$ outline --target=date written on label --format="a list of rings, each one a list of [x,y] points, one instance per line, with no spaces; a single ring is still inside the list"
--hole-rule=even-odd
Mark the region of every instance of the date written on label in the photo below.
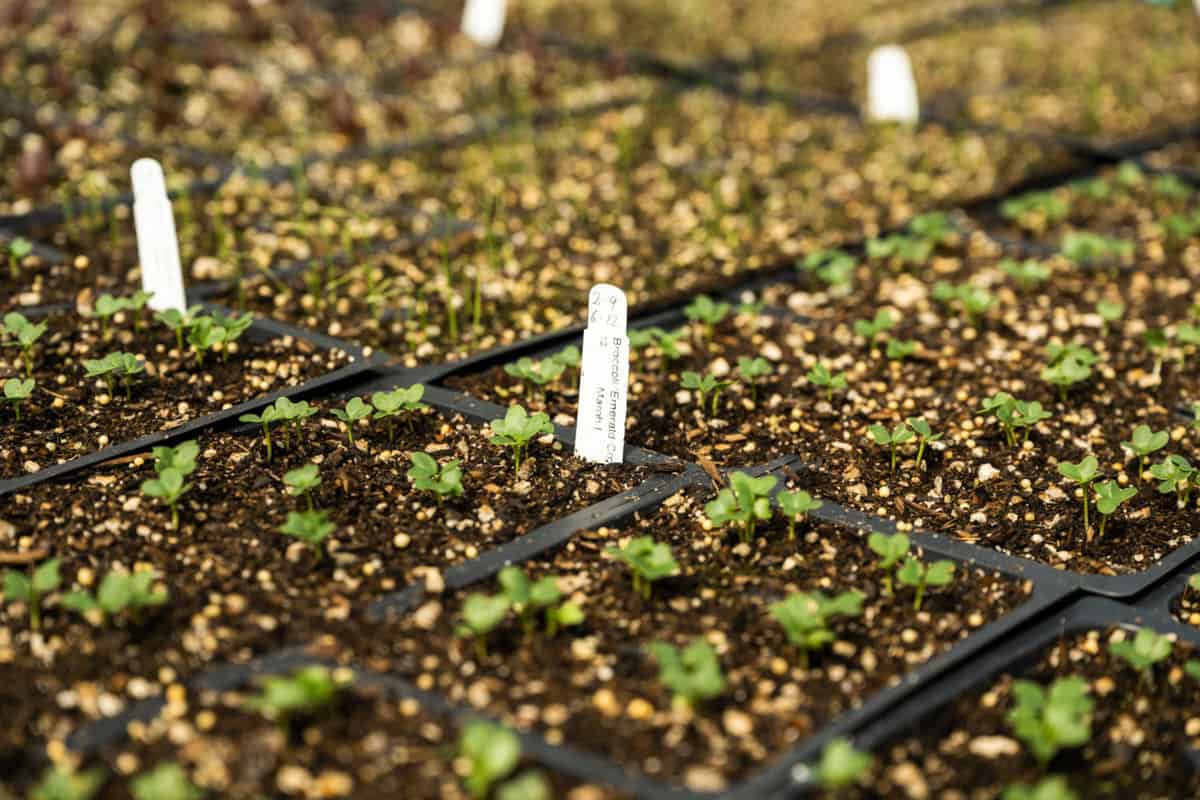
[[[579,409],[576,429],[575,452],[580,458],[597,463],[621,463],[623,458],[629,373],[629,344],[627,334],[627,300],[622,290],[607,284],[598,284],[590,291],[588,324],[584,332],[579,393]]]

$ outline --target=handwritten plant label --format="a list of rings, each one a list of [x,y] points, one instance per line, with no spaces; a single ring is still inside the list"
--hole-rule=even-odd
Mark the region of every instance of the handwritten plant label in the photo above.
[[[579,409],[576,428],[575,454],[585,460],[598,463],[622,463],[623,457],[629,377],[629,343],[627,333],[627,300],[623,291],[613,285],[599,284],[593,287],[589,295],[589,315],[583,338],[579,395]]]
[[[186,312],[186,302],[176,229],[161,165],[155,159],[143,158],[134,162],[131,169],[134,198],[133,211],[143,290],[152,294],[147,305],[156,310],[174,309]]]
[[[868,99],[867,116],[870,120],[883,122],[892,121],[915,125],[919,118],[919,102],[916,83],[911,64],[906,51],[898,45],[887,45],[875,49],[870,55],[868,61]]]
[[[505,24],[506,8],[506,0],[466,0],[461,23],[462,33],[481,46],[494,47],[498,44],[502,37]]]

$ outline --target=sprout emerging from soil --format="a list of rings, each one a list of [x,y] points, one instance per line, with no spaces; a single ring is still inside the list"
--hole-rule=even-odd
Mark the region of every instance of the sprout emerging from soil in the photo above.
[[[474,800],[483,800],[491,795],[494,786],[496,800],[551,800],[551,790],[546,780],[540,773],[528,771],[501,785],[496,785],[514,772],[520,761],[522,749],[520,740],[516,733],[503,726],[484,721],[472,721],[463,728],[458,745],[458,756],[469,764],[469,771],[464,780],[465,787]]]
[[[336,524],[328,519],[324,511],[307,510],[298,512],[294,511],[289,512],[286,521],[279,529],[280,533],[297,539],[308,545],[318,557],[322,554],[324,542],[330,537],[336,528]]]
[[[843,391],[847,385],[847,378],[845,373],[832,374],[824,364],[818,362],[809,371],[806,376],[810,383],[826,391],[827,402],[832,403],[833,391]]]
[[[905,424],[898,425],[895,429],[889,432],[886,427],[880,424],[872,424],[868,430],[870,435],[877,444],[889,448],[891,471],[895,472],[897,462],[899,445],[904,444],[916,437],[912,429]]]
[[[417,490],[434,493],[439,508],[447,497],[463,495],[461,461],[457,459],[451,460],[444,465],[439,465],[435,459],[423,452],[413,452],[410,457],[413,466],[407,471],[407,476]]]
[[[919,469],[922,462],[925,450],[928,444],[938,441],[945,435],[940,433],[935,434],[928,423],[923,418],[911,417],[905,420],[910,429],[914,432],[918,439],[918,449],[915,462],[915,468]]]
[[[497,576],[503,596],[507,598],[513,611],[518,615],[522,628],[526,635],[533,632],[536,614],[543,611],[547,636],[553,638],[561,628],[579,625],[584,621],[584,612],[577,604],[569,601],[561,602],[563,596],[556,577],[545,576],[533,582],[519,567],[507,566]]]
[[[487,656],[486,642],[488,634],[502,623],[510,609],[510,600],[504,595],[488,595],[480,593],[472,593],[465,598],[462,609],[462,620],[456,628],[456,634],[461,637],[473,639],[477,661],[484,661]]]
[[[21,237],[16,237],[9,244],[9,252],[8,256],[10,272],[11,277],[14,281],[19,280],[21,263],[26,257],[32,253],[33,247],[32,243],[28,240]]]
[[[289,471],[282,477],[287,489],[287,493],[292,496],[302,496],[306,499],[309,512],[314,510],[312,491],[322,483],[318,464],[311,463]]]
[[[1066,258],[1077,265],[1092,262],[1118,261],[1132,257],[1134,249],[1133,243],[1123,239],[1106,236],[1085,231],[1074,231],[1063,236],[1059,252]]]
[[[423,410],[428,407],[421,402],[426,388],[423,384],[415,384],[406,388],[399,388],[386,392],[377,392],[372,395],[371,402],[375,409],[374,419],[381,419],[386,420],[388,432],[389,443],[394,440],[393,418],[402,414],[410,414]]]
[[[1169,442],[1170,436],[1168,431],[1153,431],[1148,425],[1140,424],[1133,430],[1130,441],[1122,441],[1121,446],[1138,458],[1139,469],[1138,474],[1139,481],[1144,479],[1146,458],[1152,453],[1162,449]]]
[[[1018,680],[1013,683],[1012,692],[1014,703],[1006,718],[1016,735],[1043,766],[1047,765],[1061,749],[1084,746],[1091,738],[1091,714],[1094,707],[1087,681],[1077,676],[1056,679],[1048,688],[1027,680]]]
[[[1186,507],[1189,499],[1191,489],[1197,482],[1200,476],[1187,459],[1178,455],[1172,454],[1166,456],[1163,461],[1158,464],[1152,465],[1149,471],[1152,477],[1159,481],[1157,489],[1160,494],[1176,493],[1177,501],[1180,508]]]
[[[886,355],[888,359],[895,361],[903,361],[911,356],[916,352],[918,344],[916,340],[909,340],[889,339],[886,348]]]
[[[829,628],[829,621],[836,616],[857,617],[861,615],[863,597],[859,592],[844,592],[831,599],[819,591],[809,594],[793,593],[784,600],[770,605],[770,613],[784,629],[789,641],[800,650],[802,666],[807,670],[810,652],[824,648],[835,640],[835,634]]]
[[[1002,796],[1002,800],[1078,800],[1077,795],[1070,789],[1066,779],[1060,776],[1049,776],[1033,785],[1015,784],[1007,788]]]
[[[1001,270],[1015,282],[1022,291],[1032,291],[1049,278],[1051,273],[1050,268],[1036,259],[1027,259],[1019,262],[1013,259],[1003,259],[1000,263]]]
[[[120,380],[125,391],[126,399],[131,399],[132,393],[132,382],[133,376],[143,373],[144,367],[136,354],[124,352],[114,352],[106,355],[100,359],[86,359],[82,362],[86,372],[85,377],[91,379],[99,377],[104,380],[110,396],[115,394],[116,380]]]
[[[964,316],[969,324],[977,327],[981,319],[995,304],[995,298],[986,290],[966,283],[955,285],[944,282],[940,282],[935,285],[932,294],[934,299],[947,305],[957,307]]]
[[[30,796],[31,800],[91,800],[99,791],[107,779],[105,771],[99,768],[78,772],[64,765],[57,765],[49,768],[38,784],[34,787]]]
[[[21,404],[31,396],[36,386],[33,378],[26,379],[10,378],[5,381],[3,385],[4,400],[12,406],[15,418],[18,422],[21,418]]]
[[[788,523],[788,541],[794,540],[796,523],[807,516],[811,512],[823,507],[823,501],[814,498],[807,492],[802,490],[780,492],[777,497],[778,504]]]
[[[204,312],[203,306],[193,305],[185,313],[175,309],[168,309],[154,313],[154,319],[172,330],[176,338],[177,349],[182,352],[184,345],[184,337],[194,320],[202,316]]]
[[[161,764],[153,770],[134,779],[131,784],[131,789],[134,800],[201,800],[204,796],[204,792],[190,781],[184,769],[174,762]]]
[[[909,537],[901,532],[890,535],[879,532],[872,532],[868,538],[868,545],[873,552],[880,556],[877,566],[884,573],[883,580],[883,594],[890,597],[893,593],[893,586],[891,571],[900,561],[908,555],[911,544]]]
[[[354,397],[346,402],[345,408],[332,410],[332,414],[346,426],[348,443],[352,448],[354,445],[353,428],[361,420],[370,417],[375,410],[371,404],[358,397]]]
[[[268,406],[259,414],[247,413],[239,417],[240,422],[260,425],[263,433],[263,440],[267,453],[268,463],[273,459],[272,443],[270,425],[280,419],[274,406]]]
[[[816,275],[834,294],[843,295],[849,292],[852,284],[856,265],[854,257],[841,250],[832,249],[815,251],[804,258],[800,265],[804,269]]]
[[[706,640],[696,639],[681,651],[669,643],[655,642],[646,645],[646,649],[659,665],[659,681],[673,692],[673,704],[678,708],[689,709],[704,701],[720,695],[725,689],[726,683],[716,652]]]
[[[896,579],[903,585],[914,587],[916,591],[913,606],[914,610],[920,611],[927,587],[939,587],[949,585],[953,580],[955,564],[947,560],[936,561],[927,565],[909,554],[896,574]]]
[[[1088,348],[1075,344],[1061,346],[1052,344],[1047,347],[1049,363],[1040,373],[1041,379],[1053,385],[1058,389],[1060,400],[1065,403],[1069,388],[1090,378],[1091,368],[1098,360],[1097,356]]]
[[[681,387],[697,392],[699,400],[699,406],[702,412],[706,409],[706,397],[711,397],[709,414],[715,417],[718,411],[719,396],[722,389],[728,386],[730,382],[718,380],[713,374],[706,374],[702,376],[695,372],[685,370],[681,375]]]
[[[856,749],[846,738],[838,737],[831,740],[824,748],[815,770],[815,777],[818,784],[825,789],[835,790],[851,786],[861,780],[871,768],[872,760],[870,755]]]
[[[684,308],[684,315],[689,321],[701,323],[703,334],[703,341],[711,343],[714,329],[730,312],[731,308],[730,303],[716,302],[706,295],[699,295]]]
[[[877,338],[882,334],[892,329],[899,322],[888,309],[880,309],[872,320],[864,319],[856,320],[853,325],[854,334],[865,338],[868,349],[874,347]]]
[[[1082,491],[1083,515],[1083,520],[1088,542],[1092,539],[1088,520],[1089,504],[1088,494],[1090,485],[1098,475],[1098,461],[1095,456],[1089,455],[1077,463],[1065,462],[1059,462],[1058,467],[1060,474],[1077,484]]]
[[[1108,326],[1120,320],[1124,314],[1125,310],[1125,305],[1118,301],[1099,301],[1095,307],[1096,313],[1101,317],[1103,324],[1102,333],[1107,336]]]
[[[523,455],[527,452],[529,444],[535,437],[554,433],[554,428],[547,414],[541,411],[530,416],[522,406],[514,404],[508,408],[505,418],[494,420],[490,423],[493,444],[510,447],[514,455],[514,471],[519,471]]]
[[[19,348],[22,356],[27,378],[32,376],[33,368],[33,348],[48,329],[48,322],[32,323],[23,315],[18,312],[8,312],[4,317],[0,332],[10,346],[15,346]]]
[[[556,380],[562,375],[566,368],[564,364],[554,358],[548,358],[536,363],[530,357],[522,357],[516,362],[506,364],[503,369],[507,374],[529,383],[538,392],[543,392],[546,385]]]
[[[1171,656],[1173,648],[1172,641],[1165,635],[1160,634],[1148,628],[1141,628],[1134,635],[1132,641],[1128,639],[1110,642],[1108,649],[1112,655],[1125,661],[1139,673],[1139,686],[1144,680],[1153,684],[1153,666]]]
[[[1119,506],[1136,495],[1138,491],[1133,487],[1122,488],[1116,481],[1109,481],[1098,483],[1094,487],[1097,509],[1101,515],[1101,520],[1099,528],[1099,536],[1103,537],[1108,518],[1116,511]]]
[[[30,620],[30,629],[35,632],[41,630],[41,601],[45,595],[58,589],[62,583],[59,571],[60,559],[51,559],[33,569],[30,575],[15,571],[7,571],[4,576],[4,598],[11,602],[21,602],[27,607]]]
[[[778,480],[772,475],[754,477],[742,472],[734,472],[729,477],[730,487],[721,489],[716,498],[705,505],[704,510],[709,520],[718,527],[732,524],[739,527],[739,535],[742,542],[748,544],[752,541],[757,521],[771,519],[770,495]]]
[[[773,370],[769,362],[763,357],[750,358],[739,357],[737,371],[751,388],[752,398],[756,402],[759,379],[771,375]]]
[[[1050,192],[1031,192],[1005,201],[1001,207],[1001,212],[1004,217],[1013,221],[1023,228],[1034,231],[1044,230],[1047,224],[1058,222],[1066,218],[1070,209],[1068,201],[1057,195]]]
[[[168,506],[171,514],[171,529],[178,529],[179,524],[178,503],[184,494],[191,488],[191,484],[185,482],[184,475],[180,470],[170,467],[159,471],[156,478],[146,480],[141,485],[142,492],[149,497],[158,498]]]
[[[609,547],[604,550],[605,555],[625,563],[631,572],[634,590],[644,599],[650,599],[652,585],[655,581],[679,574],[680,568],[672,554],[671,548],[666,544],[657,542],[650,536],[635,537],[621,547]]]
[[[291,676],[267,676],[259,679],[258,683],[262,691],[258,696],[246,699],[243,705],[248,709],[261,714],[268,719],[279,723],[286,728],[290,720],[298,715],[315,713],[331,705],[341,687],[340,683],[329,670],[321,666],[310,666],[297,669]]]
[[[164,588],[156,588],[157,573],[152,570],[131,573],[109,572],[102,580],[94,597],[85,590],[73,591],[62,598],[62,606],[84,615],[99,614],[102,623],[114,616],[128,611],[136,625],[143,609],[163,605],[169,601],[169,592]]]

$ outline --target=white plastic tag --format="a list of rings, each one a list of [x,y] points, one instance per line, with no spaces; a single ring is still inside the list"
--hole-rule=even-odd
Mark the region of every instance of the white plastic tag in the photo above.
[[[916,83],[910,60],[905,50],[897,45],[888,45],[877,48],[870,54],[868,62],[868,97],[867,118],[874,121],[892,121],[914,124],[919,120],[919,101]]]
[[[186,311],[186,300],[175,225],[161,165],[155,159],[143,158],[134,162],[131,169],[134,198],[133,211],[143,290],[152,294],[147,304],[153,309]]]
[[[599,284],[590,290],[588,323],[583,336],[578,411],[575,440],[575,454],[585,460],[598,463],[621,463],[623,459],[629,374],[629,343],[627,333],[627,300],[623,291],[613,285]]]
[[[505,23],[506,9],[506,0],[466,0],[461,25],[462,33],[481,46],[490,47],[496,46],[502,37]]]

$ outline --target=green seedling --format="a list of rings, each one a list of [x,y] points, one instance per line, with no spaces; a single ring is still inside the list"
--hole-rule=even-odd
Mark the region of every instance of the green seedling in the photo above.
[[[855,334],[864,338],[869,349],[874,346],[878,337],[882,334],[892,329],[899,321],[886,309],[880,309],[872,320],[862,319],[856,320],[852,326]]]
[[[883,590],[885,597],[893,594],[892,570],[900,561],[908,556],[911,544],[909,537],[902,533],[889,535],[879,532],[872,532],[868,538],[868,544],[871,550],[881,557],[877,565],[883,574]]]
[[[109,294],[103,294],[96,300],[93,311],[94,316],[100,320],[101,326],[101,336],[105,341],[109,340],[111,335],[110,328],[111,319],[118,313],[127,307],[124,299],[115,297]]]
[[[927,565],[909,554],[896,573],[896,578],[901,584],[915,588],[914,610],[920,611],[926,587],[939,587],[949,585],[953,580],[955,566],[953,562],[946,560],[937,561]]]
[[[140,775],[131,782],[131,789],[134,800],[201,800],[205,793],[193,784],[182,767],[175,763],[164,763],[147,773]]]
[[[1069,353],[1047,365],[1040,373],[1041,379],[1049,383],[1057,388],[1060,400],[1065,403],[1067,399],[1067,392],[1072,386],[1087,380],[1091,377],[1091,364],[1094,363],[1094,358],[1090,361],[1076,353]]]
[[[1031,432],[1037,424],[1052,417],[1050,413],[1044,409],[1038,400],[1029,402],[1018,400],[1016,404],[1016,413],[1013,420],[1013,425],[1024,430],[1022,441],[1027,441]]]
[[[297,539],[308,545],[318,557],[322,554],[324,542],[330,537],[336,528],[336,524],[327,518],[326,512],[322,511],[310,510],[306,511],[290,511],[284,524],[278,529],[280,533]]]
[[[1085,231],[1074,231],[1064,235],[1060,247],[1060,254],[1077,265],[1092,262],[1116,261],[1131,258],[1134,251],[1133,243],[1123,239],[1106,236]]]
[[[794,540],[796,523],[807,516],[811,512],[823,507],[823,501],[814,498],[807,492],[802,490],[780,492],[777,497],[778,504],[788,523],[788,541]]]
[[[29,796],[31,800],[90,800],[97,795],[107,779],[104,769],[97,768],[80,772],[62,765],[56,765],[48,769]]]
[[[871,768],[872,760],[870,755],[856,749],[846,738],[838,737],[831,740],[824,748],[815,770],[815,777],[818,784],[825,789],[836,790],[851,786],[860,781]]]
[[[847,294],[852,286],[856,264],[855,259],[845,251],[835,250],[820,250],[809,254],[800,264],[802,268],[816,275],[834,294],[841,295]]]
[[[527,635],[532,632],[538,611],[543,611],[547,635],[553,638],[561,628],[581,624],[585,618],[582,609],[572,601],[560,602],[563,596],[556,577],[546,576],[532,582],[520,568],[507,565],[497,576],[503,595],[509,600],[510,606],[517,614],[523,630]]]
[[[1152,477],[1159,481],[1157,489],[1160,494],[1176,493],[1177,501],[1180,508],[1186,507],[1192,487],[1200,480],[1200,476],[1187,459],[1178,455],[1172,454],[1166,456],[1163,461],[1158,464],[1152,465],[1149,471]]]
[[[192,319],[187,328],[186,340],[195,357],[198,366],[202,366],[206,353],[221,345],[225,341],[226,329],[218,325],[212,317],[200,316]]]
[[[1016,784],[1007,788],[1002,796],[1001,800],[1078,800],[1077,795],[1070,789],[1066,779],[1060,776],[1050,776],[1043,779],[1034,785]]]
[[[680,569],[668,545],[657,542],[650,536],[635,537],[620,547],[607,547],[604,551],[605,555],[625,563],[631,572],[634,590],[644,599],[650,599],[652,584],[656,581],[679,574]]]
[[[1101,318],[1103,324],[1102,333],[1107,336],[1108,326],[1120,320],[1124,314],[1125,310],[1125,305],[1118,301],[1098,301],[1095,307],[1095,311]]]
[[[921,214],[911,219],[907,226],[909,232],[924,241],[937,244],[947,241],[957,232],[949,217],[945,212],[934,211]]]
[[[752,358],[741,357],[738,361],[737,371],[751,388],[752,398],[756,402],[759,379],[764,378],[772,374],[772,368],[769,362],[763,357]]]
[[[1099,528],[1099,536],[1103,537],[1108,518],[1116,511],[1119,506],[1136,495],[1138,491],[1133,487],[1122,488],[1116,481],[1109,480],[1105,482],[1097,483],[1094,487],[1097,509],[1101,515],[1101,520]]]
[[[279,420],[278,412],[276,411],[274,406],[268,406],[259,414],[250,413],[241,415],[239,419],[240,422],[260,425],[263,433],[263,441],[266,448],[268,463],[272,460],[273,455],[272,450],[272,442],[270,428],[271,424]]]
[[[415,384],[406,388],[399,388],[386,392],[377,392],[372,395],[371,402],[375,409],[374,419],[382,419],[386,421],[388,433],[389,443],[394,440],[393,418],[402,414],[409,414],[423,410],[428,407],[421,402],[426,388],[423,384]]]
[[[25,368],[27,378],[32,377],[33,367],[33,350],[36,344],[48,329],[48,322],[32,323],[18,312],[9,312],[3,316],[3,324],[0,328],[0,334],[12,340],[9,344],[19,348]]]
[[[818,591],[811,594],[793,593],[785,599],[770,606],[770,613],[784,629],[791,644],[800,649],[802,667],[808,669],[810,652],[822,649],[835,640],[835,635],[829,628],[829,622],[834,616],[857,617],[861,615],[863,596],[857,592],[845,592],[831,599]]]
[[[185,313],[175,309],[168,309],[154,313],[154,319],[167,327],[174,333],[178,350],[182,352],[184,348],[184,339],[194,320],[202,316],[204,312],[203,306],[193,305]]]
[[[832,374],[824,364],[818,362],[809,371],[806,376],[808,381],[815,386],[825,389],[828,403],[832,403],[833,391],[843,391],[847,385],[847,378],[845,373]]]
[[[730,304],[723,302],[715,302],[706,295],[700,295],[684,308],[684,315],[689,321],[701,323],[704,334],[704,341],[712,341],[714,327],[724,320],[731,310]]]
[[[747,544],[752,541],[757,521],[770,519],[772,511],[770,501],[771,492],[778,480],[773,474],[754,477],[742,472],[734,472],[729,477],[730,487],[721,489],[716,498],[705,505],[704,510],[709,520],[718,527],[732,524],[738,527],[741,541]]]
[[[1153,328],[1145,331],[1142,336],[1143,342],[1154,358],[1154,366],[1153,371],[1155,375],[1159,375],[1170,344],[1169,337],[1163,329]]]
[[[1001,427],[1010,446],[1016,445],[1015,421],[1017,412],[1016,399],[1010,394],[1006,392],[998,392],[984,400],[980,409],[981,413],[993,416]]]
[[[582,354],[578,347],[573,345],[569,345],[551,357],[553,361],[562,364],[565,368],[577,370],[580,368],[582,361]]]
[[[126,399],[131,399],[133,376],[143,373],[144,368],[138,357],[132,353],[122,352],[113,352],[100,359],[86,359],[82,362],[86,372],[85,377],[91,379],[99,377],[105,381],[110,396],[115,394],[116,380],[120,380],[125,391]]]
[[[1121,446],[1138,458],[1139,469],[1138,474],[1139,481],[1144,480],[1146,457],[1166,446],[1170,438],[1169,432],[1165,430],[1155,432],[1146,424],[1138,424],[1133,431],[1130,440],[1121,442]]]
[[[1185,662],[1183,669],[1187,675],[1195,680],[1200,681],[1200,660],[1191,659]]]
[[[495,420],[490,423],[493,444],[510,447],[514,455],[514,471],[519,471],[523,454],[527,452],[529,444],[535,437],[554,433],[554,428],[547,413],[539,412],[530,416],[522,406],[515,404],[509,407],[504,418]]]
[[[484,721],[473,721],[464,726],[458,745],[459,757],[469,764],[469,771],[463,781],[472,798],[482,800],[488,797],[494,787],[516,769],[521,757],[521,745],[519,737],[508,728]]]
[[[928,444],[938,441],[944,437],[942,433],[934,434],[929,424],[923,418],[911,417],[905,420],[910,429],[916,434],[918,441],[918,449],[915,464],[915,468],[919,469],[922,461],[925,450]]]
[[[886,355],[889,360],[898,361],[904,361],[916,352],[918,345],[917,340],[909,340],[889,339],[886,348]]]
[[[306,499],[309,512],[314,510],[314,503],[312,495],[312,491],[322,483],[318,465],[311,463],[289,471],[282,477],[287,489],[287,493],[292,496],[302,496]]]
[[[407,476],[417,490],[434,493],[439,508],[447,497],[455,497],[463,495],[461,462],[458,458],[451,460],[440,466],[435,459],[423,452],[413,452],[410,457],[413,466],[407,471]]]
[[[290,720],[300,715],[309,715],[328,707],[333,703],[340,688],[340,683],[327,668],[320,666],[308,666],[297,669],[291,676],[267,676],[257,680],[262,693],[243,701],[244,707],[286,727]]]
[[[199,454],[199,446],[196,440],[184,442],[174,447],[162,446],[153,448],[152,453],[155,459],[155,469],[159,474],[168,469],[174,469],[186,476],[192,474],[197,466],[197,458]]]
[[[1155,177],[1152,183],[1152,188],[1154,192],[1164,197],[1171,199],[1181,200],[1190,198],[1193,192],[1193,188],[1175,175],[1166,174]]]
[[[279,397],[273,405],[276,419],[284,424],[284,447],[290,446],[290,440],[292,432],[297,429],[302,421],[318,414],[319,410],[306,401],[294,402],[286,397]]]
[[[15,418],[18,422],[21,418],[21,404],[31,396],[36,386],[35,380],[31,378],[26,379],[10,378],[5,381],[3,385],[4,400],[12,406]]]
[[[1090,486],[1099,474],[1097,457],[1089,455],[1077,463],[1063,462],[1058,463],[1058,470],[1063,476],[1076,483],[1082,491],[1083,513],[1083,521],[1089,544],[1092,538],[1088,520],[1089,504],[1088,494]]]
[[[156,572],[149,570],[132,573],[110,572],[104,576],[94,597],[88,592],[82,590],[71,592],[62,598],[63,607],[84,615],[99,614],[102,622],[116,615],[128,612],[135,624],[139,622],[142,609],[165,605],[169,599],[169,592],[164,588],[154,588],[158,576]]]
[[[1088,683],[1082,678],[1073,676],[1056,680],[1047,688],[1025,679],[1013,682],[1012,693],[1014,704],[1006,716],[1009,725],[1043,767],[1048,764],[1060,750],[1083,746],[1091,737],[1091,714],[1095,704],[1090,697]]]
[[[33,249],[32,243],[27,239],[20,237],[16,237],[9,244],[8,251],[8,257],[11,277],[15,281],[20,280],[20,268],[23,260],[31,254]]]
[[[646,645],[646,649],[659,665],[659,681],[673,692],[673,703],[677,708],[690,709],[704,701],[720,695],[725,689],[725,679],[716,653],[710,644],[702,639],[696,639],[681,651],[669,643],[655,642]]]
[[[868,430],[870,435],[877,444],[889,448],[890,456],[891,470],[894,474],[896,468],[898,455],[898,447],[912,440],[916,435],[912,429],[905,424],[899,425],[889,433],[886,427],[880,424],[872,424]]]
[[[192,484],[185,482],[184,472],[172,467],[168,467],[159,471],[157,477],[144,481],[141,485],[141,490],[145,495],[159,499],[168,506],[171,513],[171,529],[179,529],[178,503],[182,496],[190,490]]]
[[[30,621],[30,629],[35,632],[41,630],[41,602],[43,597],[61,586],[61,577],[59,573],[60,559],[51,559],[33,569],[30,575],[15,571],[7,571],[4,576],[4,597],[7,601],[24,603],[28,610]]]
[[[1148,628],[1140,628],[1132,639],[1110,642],[1108,649],[1112,655],[1125,661],[1139,673],[1139,684],[1144,680],[1153,683],[1153,666],[1171,656],[1173,648],[1172,641],[1165,635],[1160,634]]]
[[[553,796],[552,788],[548,781],[541,773],[531,770],[523,773],[499,786],[495,794],[496,800],[552,800]]]
[[[506,617],[510,609],[510,600],[504,595],[488,595],[480,593],[472,593],[464,600],[462,608],[462,619],[456,628],[456,635],[473,640],[478,662],[487,658],[487,637]]]
[[[681,374],[681,387],[697,392],[699,400],[699,406],[702,412],[706,409],[706,397],[711,397],[710,414],[715,417],[718,411],[719,396],[722,389],[728,386],[730,382],[718,380],[712,373],[701,376],[697,372],[685,371]]]
[[[545,359],[536,363],[530,357],[522,357],[516,362],[504,365],[504,371],[508,374],[530,384],[538,390],[543,390],[546,385],[556,380],[562,375],[566,368],[562,362],[552,358]]]
[[[889,236],[866,240],[866,254],[870,260],[886,260],[891,259],[901,265],[906,264],[916,265],[925,262],[931,255],[936,242],[921,237],[901,234],[894,234]]]
[[[934,288],[932,293],[935,300],[951,306],[957,306],[970,324],[977,326],[980,320],[995,304],[995,299],[987,290],[964,283],[955,285],[940,281]]]
[[[342,409],[333,409],[332,414],[346,426],[348,443],[353,448],[354,440],[353,433],[354,427],[359,421],[370,417],[375,410],[371,404],[358,397],[352,397]]]
[[[1059,222],[1066,218],[1070,209],[1068,201],[1057,195],[1049,192],[1031,192],[1005,201],[1001,206],[1001,212],[1004,217],[1013,221],[1023,228],[1034,231],[1043,231],[1047,224]]]

